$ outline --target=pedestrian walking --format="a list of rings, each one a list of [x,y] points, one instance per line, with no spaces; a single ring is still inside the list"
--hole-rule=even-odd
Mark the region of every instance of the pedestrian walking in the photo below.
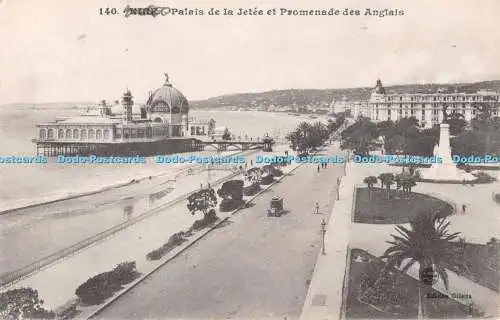
[[[465,213],[466,211],[466,206],[464,203],[462,206],[462,213]]]
[[[317,169],[318,174],[320,170],[320,166],[318,164]]]
[[[316,201],[315,208],[315,213],[318,214],[319,214],[319,203],[320,202]]]

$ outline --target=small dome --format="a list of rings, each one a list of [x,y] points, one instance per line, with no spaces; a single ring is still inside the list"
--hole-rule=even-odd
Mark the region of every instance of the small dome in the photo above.
[[[189,106],[188,102],[186,98],[180,91],[173,87],[169,80],[168,76],[169,75],[165,74],[166,78],[165,84],[161,87],[155,90],[150,96],[148,100],[146,105],[150,112],[166,113],[180,113],[187,114],[189,111]]]
[[[385,88],[384,88],[380,79],[378,79],[376,83],[376,85],[374,89],[374,92],[378,94],[385,94]]]

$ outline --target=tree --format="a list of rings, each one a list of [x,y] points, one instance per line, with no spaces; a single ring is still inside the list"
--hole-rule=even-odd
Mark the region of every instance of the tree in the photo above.
[[[371,189],[372,189],[374,185],[378,182],[378,179],[374,176],[369,176],[364,179],[364,183],[367,184],[368,188]]]
[[[301,137],[299,140],[299,151],[307,150],[309,148],[310,142],[311,136],[310,138],[311,130],[311,125],[307,122],[303,121],[298,125],[297,130]]]
[[[317,121],[310,127],[309,140],[307,141],[309,149],[310,148],[315,149],[321,146],[327,139],[329,135],[327,126],[326,126],[321,122]]]
[[[253,183],[259,183],[261,179],[262,175],[262,170],[259,168],[255,167],[250,169],[246,172],[247,179]]]
[[[383,173],[379,175],[378,179],[380,180],[381,184],[381,188],[384,188],[384,185],[386,188],[387,200],[389,197],[390,188],[394,183],[395,178],[393,173]]]
[[[468,123],[464,120],[464,116],[461,114],[456,112],[451,114],[446,122],[449,126],[450,134],[453,135],[457,135],[461,134],[464,130],[467,124]]]
[[[31,288],[22,287],[24,288],[15,289],[0,293],[0,318],[5,319],[10,319],[14,320],[21,319],[51,319],[55,318],[55,313],[47,310],[42,307],[44,301],[39,298],[38,291]]]
[[[376,140],[378,137],[378,130],[376,124],[372,122],[366,118],[359,118],[355,123],[348,127],[342,132],[341,137],[341,150],[349,149],[353,150],[357,154],[364,155],[368,155],[370,151],[374,150]]]
[[[391,186],[395,183],[393,175],[388,175],[385,182],[384,183],[386,187],[387,200],[388,199],[390,198],[390,192]]]
[[[190,195],[187,200],[188,200],[187,207],[191,214],[193,215],[199,212],[203,212],[205,220],[209,220],[215,218],[216,218],[214,207],[215,208],[217,204],[217,198],[215,192],[212,188],[206,188],[208,189],[203,189],[196,192]]]
[[[223,135],[222,134],[222,139],[225,140],[231,140],[231,135],[229,131],[225,131]]]
[[[295,130],[290,132],[285,136],[285,139],[290,142],[290,146],[292,150],[298,150],[298,148],[300,147],[298,146],[304,144],[300,141],[304,138],[299,130]]]
[[[380,135],[385,137],[390,136],[392,135],[395,129],[395,124],[393,121],[389,120],[387,120],[377,123],[377,128],[379,131],[379,133]]]
[[[244,182],[241,180],[230,180],[222,184],[221,188],[217,191],[217,195],[222,198],[226,200],[230,199],[231,200],[242,200],[243,196],[243,188]]]
[[[469,156],[474,155],[478,156],[486,154],[486,148],[484,136],[479,132],[465,132],[451,140],[451,144],[452,152],[455,155]]]
[[[378,178],[381,184],[381,188],[384,188],[386,180],[394,180],[394,175],[391,173],[381,173]]]
[[[445,267],[450,264],[459,264],[458,260],[460,256],[457,244],[451,241],[457,238],[460,233],[457,232],[450,235],[447,229],[450,223],[445,219],[433,214],[425,214],[410,222],[410,229],[403,226],[396,226],[395,228],[399,235],[391,235],[393,241],[386,241],[391,245],[380,259],[387,260],[387,271],[395,267],[400,268],[403,275],[413,265],[418,262],[419,266],[419,296],[420,304],[419,313],[424,316],[426,312],[425,307],[424,298],[431,292],[434,279],[434,273],[436,270],[447,290],[449,286],[448,277]],[[406,266],[402,264],[407,261]]]
[[[378,182],[378,179],[374,176],[369,176],[364,179],[364,183],[367,184],[369,191],[369,195],[371,200],[372,194],[372,189],[374,185]]]
[[[411,188],[415,186],[416,185],[416,181],[415,180],[411,174],[407,172],[402,172],[395,177],[395,182],[396,180],[397,185],[402,187],[404,193],[408,193],[411,192]]]

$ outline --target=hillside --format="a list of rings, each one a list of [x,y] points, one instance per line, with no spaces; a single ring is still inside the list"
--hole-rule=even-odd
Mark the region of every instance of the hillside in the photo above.
[[[278,107],[309,106],[313,108],[323,107],[328,107],[333,100],[340,100],[345,96],[349,101],[366,100],[369,98],[372,88],[351,88],[347,89],[296,89],[276,90],[258,93],[250,93],[230,94],[198,101],[191,101],[190,104],[196,108],[242,107],[249,108],[257,108],[262,107],[266,108],[273,105]],[[434,93],[440,90],[445,90],[445,92],[453,92],[456,90],[463,92],[472,93],[482,89],[494,90],[500,93],[500,80],[472,83],[444,84],[416,84],[391,86],[385,87],[387,93]]]

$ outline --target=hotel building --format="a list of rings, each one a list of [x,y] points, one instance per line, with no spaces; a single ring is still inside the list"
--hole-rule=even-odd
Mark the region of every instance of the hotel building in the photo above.
[[[379,78],[369,100],[369,110],[371,121],[378,122],[389,120],[396,121],[403,118],[413,117],[417,118],[421,127],[429,128],[436,124],[440,124],[443,120],[443,108],[445,108],[448,114],[457,113],[461,114],[466,122],[474,119],[479,112],[478,108],[487,104],[492,116],[499,116],[499,94],[493,91],[481,90],[475,93],[451,92],[438,91],[437,93],[426,93],[406,94],[387,93]]]

